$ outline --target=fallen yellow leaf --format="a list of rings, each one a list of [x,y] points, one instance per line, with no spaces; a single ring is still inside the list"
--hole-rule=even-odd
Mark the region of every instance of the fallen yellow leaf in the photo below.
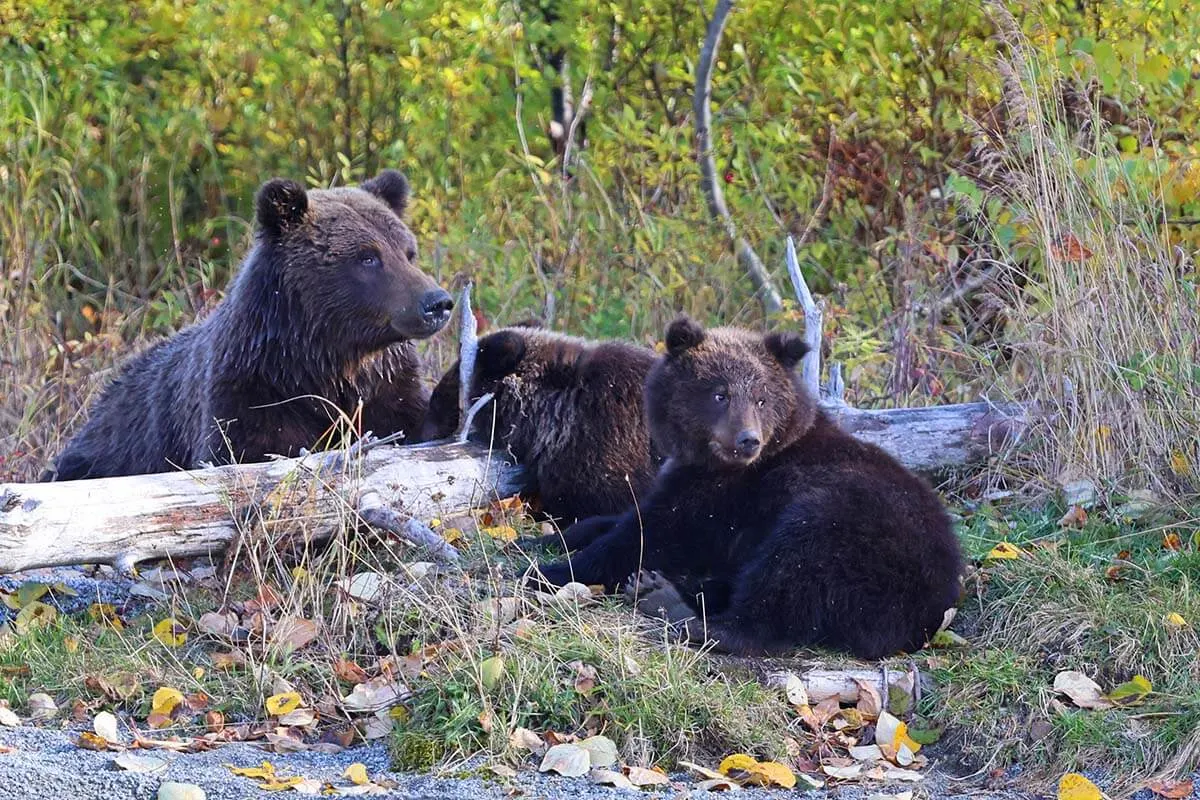
[[[265,791],[283,791],[295,788],[306,780],[302,777],[296,775],[291,777],[270,777],[264,782],[258,784],[258,788]]]
[[[172,687],[162,687],[156,690],[152,698],[151,712],[157,714],[165,715],[169,716],[171,713],[184,699],[182,694],[179,690]]]
[[[750,772],[760,763],[753,757],[749,755],[740,753],[736,753],[726,757],[718,767],[718,771],[728,777],[731,771]]]
[[[1023,552],[1020,548],[1015,545],[1008,542],[1000,542],[990,550],[985,559],[991,560],[1016,559],[1020,557]]]
[[[367,785],[370,781],[365,765],[359,762],[355,762],[347,767],[342,775],[356,785]]]
[[[751,772],[753,778],[752,782],[767,786],[777,786],[789,789],[796,785],[796,777],[788,767],[778,762],[759,762]]]
[[[269,714],[273,716],[279,716],[295,710],[300,706],[302,699],[298,692],[286,692],[268,697],[265,702],[265,706]]]
[[[1067,773],[1062,776],[1059,783],[1057,795],[1057,800],[1102,800],[1103,796],[1098,787],[1083,775],[1076,773]]]
[[[223,765],[230,770],[234,775],[256,779],[273,778],[275,771],[274,765],[268,761],[263,761],[260,767],[237,767],[231,764]]]
[[[1178,631],[1188,627],[1189,623],[1182,615],[1177,612],[1171,612],[1166,616],[1165,621],[1168,628]]]
[[[484,527],[481,532],[492,538],[505,542],[510,542],[515,541],[518,537],[517,531],[513,527],[505,525]]]
[[[153,638],[170,648],[179,647],[187,641],[187,634],[183,625],[173,618],[167,618],[154,625]]]

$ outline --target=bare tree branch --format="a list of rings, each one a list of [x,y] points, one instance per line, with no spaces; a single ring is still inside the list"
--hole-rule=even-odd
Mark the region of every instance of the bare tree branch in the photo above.
[[[763,262],[748,241],[738,233],[737,227],[727,207],[719,181],[712,149],[711,79],[713,66],[728,17],[734,5],[734,0],[717,0],[713,15],[707,26],[706,35],[696,69],[695,88],[693,100],[696,150],[701,172],[701,184],[711,216],[723,224],[734,247],[739,262],[747,272],[768,314],[782,311],[782,298]]]

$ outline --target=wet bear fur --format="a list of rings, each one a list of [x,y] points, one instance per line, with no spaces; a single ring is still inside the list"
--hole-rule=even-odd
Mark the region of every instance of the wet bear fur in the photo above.
[[[780,653],[801,646],[826,646],[869,659],[921,648],[942,624],[945,611],[957,603],[963,562],[947,513],[931,488],[882,450],[841,431],[801,386],[794,371],[808,347],[793,333],[756,334],[726,327],[706,331],[691,319],[679,318],[667,329],[667,353],[652,367],[645,389],[651,435],[669,456],[638,513],[580,522],[592,543],[567,561],[540,566],[542,580],[556,586],[572,580],[612,587],[635,575],[627,587],[641,610],[682,624],[691,638],[715,640],[719,649],[745,655]]]
[[[428,404],[412,340],[430,336],[443,327],[452,306],[451,297],[417,266],[416,240],[401,218],[409,199],[408,181],[398,172],[387,170],[358,187],[307,191],[295,181],[275,179],[262,186],[256,198],[257,239],[224,298],[210,315],[132,358],[94,404],[86,421],[42,480],[65,480],[159,472],[211,463],[264,460],[268,454],[294,455],[302,448],[312,448],[342,414],[353,416],[362,401],[361,429],[381,435],[399,432],[416,435]]]
[[[546,330],[529,323],[498,330],[480,338],[471,396],[472,402],[490,391],[495,399],[482,409],[473,422],[471,439],[502,444],[531,474],[526,493],[537,498],[544,513],[565,522],[623,511],[649,488],[662,458],[652,446],[643,406],[643,384],[656,356],[651,349],[617,341],[594,342]],[[452,436],[459,427],[459,365],[457,361],[434,388],[422,434],[425,440]],[[543,544],[562,543],[557,534],[544,539]],[[565,544],[570,550],[586,542],[570,539]]]

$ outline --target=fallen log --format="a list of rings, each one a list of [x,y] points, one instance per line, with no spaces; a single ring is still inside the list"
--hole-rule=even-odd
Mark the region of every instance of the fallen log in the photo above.
[[[220,552],[246,530],[300,529],[307,540],[318,541],[359,520],[391,530],[404,538],[431,547],[438,556],[453,559],[453,549],[423,525],[427,519],[463,511],[518,492],[523,484],[521,468],[475,444],[442,444],[437,446],[377,447],[349,458],[344,451],[312,454],[299,458],[168,473],[63,482],[0,485],[0,574],[47,566],[108,563],[127,570],[140,561],[164,557],[183,558]]]
[[[440,444],[375,448],[350,456],[340,451],[263,463],[236,465],[182,472],[50,483],[0,485],[0,573],[68,564],[110,563],[126,570],[141,560],[209,554],[225,549],[242,531],[260,527],[267,530],[302,529],[304,537],[320,541],[349,523],[365,522],[441,551],[441,556],[452,560],[455,552],[423,525],[429,519],[463,512],[522,490],[523,470],[504,458],[504,452],[469,443]],[[829,399],[823,405],[846,430],[891,452],[911,468],[924,472],[965,467],[982,461],[1025,432],[1028,422],[1022,406],[975,403],[915,409],[858,410]]]

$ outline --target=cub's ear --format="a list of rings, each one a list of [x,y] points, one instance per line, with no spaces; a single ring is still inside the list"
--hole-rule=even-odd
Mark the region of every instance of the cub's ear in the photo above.
[[[501,330],[480,339],[477,363],[480,379],[487,381],[498,380],[512,373],[524,359],[527,351],[527,345],[524,338],[520,333],[510,330]]]
[[[410,186],[405,176],[397,170],[384,170],[373,178],[361,184],[361,188],[380,198],[390,207],[397,216],[403,216],[408,204],[410,193]]]
[[[264,184],[258,192],[256,202],[256,212],[258,224],[261,230],[273,236],[281,234],[302,222],[308,210],[308,200],[307,193],[302,185],[292,180],[276,178]]]
[[[667,328],[665,336],[665,343],[668,354],[675,356],[695,347],[704,341],[705,335],[704,329],[696,322],[686,315],[680,315]]]
[[[768,353],[778,361],[784,368],[789,370],[794,368],[811,349],[799,334],[788,332],[782,333],[772,333],[765,336],[763,341]]]

